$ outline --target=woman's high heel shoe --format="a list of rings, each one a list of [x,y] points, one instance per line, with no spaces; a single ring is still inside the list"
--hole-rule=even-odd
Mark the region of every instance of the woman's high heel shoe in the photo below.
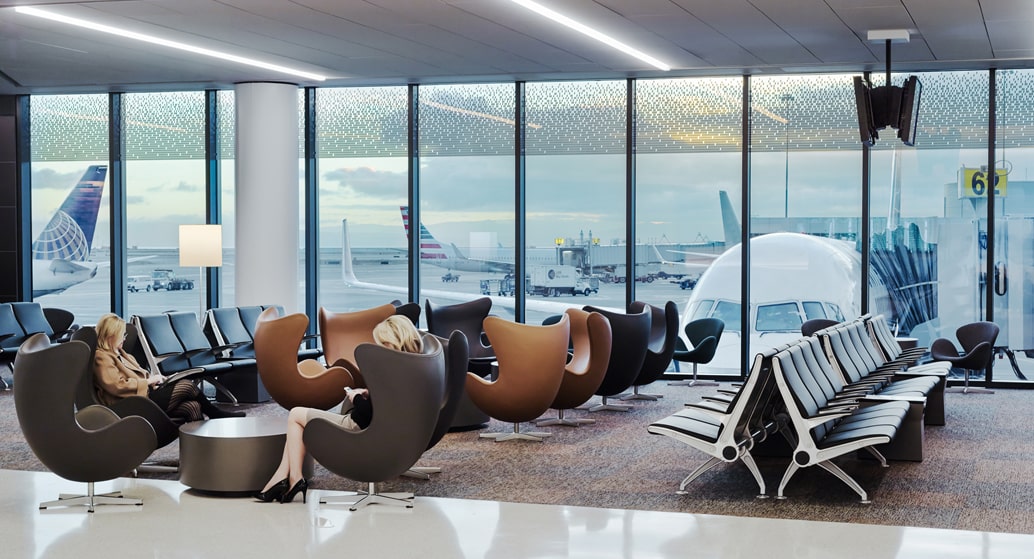
[[[271,502],[275,500],[280,500],[283,495],[289,490],[289,478],[285,478],[271,487],[267,490],[254,493],[253,496],[260,501],[265,502]]]
[[[300,492],[302,495],[303,503],[306,503],[306,496],[308,487],[308,483],[306,479],[302,478],[294,484],[295,485],[281,495],[280,500],[281,503],[287,503],[292,502],[296,494]]]

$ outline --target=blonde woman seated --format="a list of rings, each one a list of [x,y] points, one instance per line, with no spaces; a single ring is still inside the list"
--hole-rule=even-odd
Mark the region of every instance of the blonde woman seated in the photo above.
[[[93,366],[98,399],[103,403],[110,406],[120,399],[131,396],[146,396],[162,408],[169,417],[190,421],[202,420],[206,415],[210,418],[243,417],[245,412],[230,412],[222,410],[210,402],[194,382],[186,379],[166,384],[164,375],[158,374],[152,375],[137,362],[134,357],[122,348],[126,334],[126,322],[116,315],[111,313],[103,315],[96,325],[97,343]]]
[[[312,418],[319,417],[338,423],[347,429],[358,431],[366,428],[372,418],[373,410],[367,389],[346,388],[346,397],[342,405],[341,414],[307,407],[294,407],[289,411],[286,441],[281,463],[262,491],[255,494],[257,499],[264,502],[278,501],[282,503],[291,502],[300,491],[304,504],[309,482],[302,477],[302,467],[306,452],[303,440],[303,428]],[[423,351],[421,335],[409,319],[401,315],[393,315],[380,323],[373,329],[373,337],[376,343],[395,350],[414,353]]]

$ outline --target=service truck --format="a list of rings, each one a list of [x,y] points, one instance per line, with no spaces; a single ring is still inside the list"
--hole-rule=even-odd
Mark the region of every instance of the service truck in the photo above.
[[[599,278],[583,276],[580,269],[570,265],[541,265],[530,267],[527,279],[527,289],[529,295],[549,296],[572,295],[582,294],[587,295],[598,292],[599,286]]]
[[[190,290],[194,288],[194,283],[192,279],[181,278],[177,277],[171,269],[154,269],[151,276],[152,282],[151,288],[156,291],[161,289],[165,289],[170,291],[177,290]]]

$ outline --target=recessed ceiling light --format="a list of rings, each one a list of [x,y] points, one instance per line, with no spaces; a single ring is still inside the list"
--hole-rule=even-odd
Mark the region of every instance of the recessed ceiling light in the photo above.
[[[271,63],[178,42],[81,19],[62,15],[52,12],[26,6],[19,6],[14,9],[20,13],[105,33],[193,53],[292,75],[316,81],[326,81],[326,76]]]
[[[531,0],[511,0],[519,5],[586,35],[662,70],[667,72],[671,69],[669,65],[597,30],[585,25]]]

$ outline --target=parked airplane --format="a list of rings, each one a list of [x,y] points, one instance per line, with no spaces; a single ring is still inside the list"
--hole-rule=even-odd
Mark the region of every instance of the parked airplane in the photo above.
[[[421,222],[419,226],[420,236],[420,255],[421,263],[426,263],[456,271],[485,272],[513,273],[515,268],[513,262],[468,259],[453,243],[446,245],[435,238]],[[410,232],[409,211],[408,206],[400,206],[403,222],[407,236]]]
[[[342,279],[345,284],[350,287],[398,295],[405,300],[408,296],[408,288],[404,286],[395,286],[362,281],[357,278],[354,271],[347,220],[342,219]],[[529,298],[525,303],[526,309],[554,314],[559,314],[572,307],[581,308],[582,304],[570,304],[552,301],[545,301]],[[463,302],[484,296],[479,294],[444,290],[438,290],[422,288],[420,295],[426,298],[440,299]],[[515,298],[509,297],[490,295],[494,307],[513,310],[515,306]],[[421,230],[425,230],[421,224]]]
[[[841,321],[859,316],[861,308],[859,279],[861,275],[861,256],[851,243],[798,233],[768,233],[750,239],[751,278],[749,321],[749,350],[751,354],[800,338],[802,322],[814,318],[829,318]],[[719,256],[700,278],[682,313],[680,335],[688,347],[693,347],[685,337],[684,328],[687,323],[700,318],[715,317],[725,321],[725,329],[714,358],[710,363],[699,367],[701,373],[738,375],[745,364],[740,364],[740,342],[744,329],[741,323],[741,260],[742,245],[738,244]]]
[[[107,165],[91,165],[86,171],[32,245],[33,259],[33,297],[61,292],[96,275],[98,264],[89,261],[91,247],[107,170]]]

